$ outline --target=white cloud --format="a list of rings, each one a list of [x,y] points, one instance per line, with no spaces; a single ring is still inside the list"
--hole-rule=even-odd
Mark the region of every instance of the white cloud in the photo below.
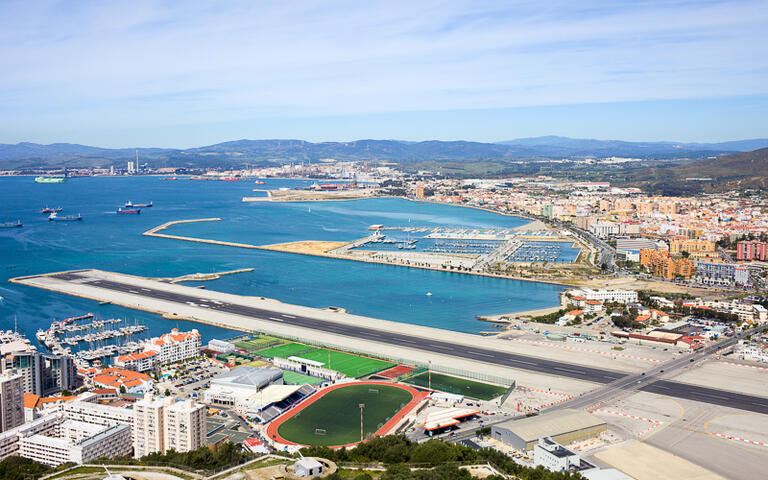
[[[0,115],[20,125],[80,122],[86,126],[166,125],[283,116],[337,115],[424,110],[488,108],[655,99],[690,98],[767,93],[768,60],[763,50],[768,41],[768,7],[761,1],[626,1],[603,7],[602,2],[443,2],[426,0],[417,2],[308,2],[7,2],[0,4]]]

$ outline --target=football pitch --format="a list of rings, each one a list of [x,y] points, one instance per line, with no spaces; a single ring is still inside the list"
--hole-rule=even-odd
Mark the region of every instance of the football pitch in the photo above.
[[[371,384],[351,384],[329,391],[280,425],[276,431],[283,439],[303,445],[338,446],[360,442],[360,411],[359,404],[364,404],[363,415],[363,431],[366,438],[376,432],[391,418],[413,399],[413,395],[406,389],[391,385]]]
[[[329,350],[325,349],[319,349],[296,356],[309,360],[325,363],[324,367],[341,373],[349,377],[356,378],[362,377],[394,366],[394,364],[384,361],[371,358],[363,357],[338,351],[330,350],[330,365],[329,362]]]
[[[301,356],[299,355],[318,349],[307,345],[296,343],[290,343],[278,346],[259,351],[256,354],[261,357],[268,358],[278,357],[286,359],[291,356]]]
[[[499,396],[505,393],[507,388],[501,385],[492,385],[436,373],[431,373],[431,387],[433,390],[462,395],[483,400],[490,400]],[[429,376],[426,371],[415,376],[402,380],[406,383],[423,387],[427,387],[429,383]]]

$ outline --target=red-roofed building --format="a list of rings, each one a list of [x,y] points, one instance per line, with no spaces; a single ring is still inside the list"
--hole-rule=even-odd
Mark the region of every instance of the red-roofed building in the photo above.
[[[271,452],[269,450],[258,438],[253,437],[243,440],[243,445],[249,450],[253,453],[257,454],[261,453],[262,454],[266,454]]]
[[[95,386],[106,388],[113,388],[118,390],[122,387],[125,387],[126,392],[133,393],[141,393],[146,391],[146,387],[151,387],[152,381],[148,375],[130,370],[114,368],[106,368],[93,377],[92,381]]]
[[[180,332],[174,328],[170,333],[151,339],[145,347],[145,351],[154,351],[157,353],[156,362],[159,364],[164,364],[182,361],[194,357],[198,355],[201,342],[201,337],[198,331],[194,329],[188,332]]]
[[[117,356],[114,361],[114,365],[123,368],[133,370],[139,372],[144,372],[153,369],[157,364],[159,353],[154,350],[148,350],[146,351],[140,352]]]

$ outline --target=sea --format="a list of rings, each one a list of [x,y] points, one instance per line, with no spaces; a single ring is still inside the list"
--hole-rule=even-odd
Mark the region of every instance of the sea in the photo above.
[[[475,317],[555,306],[564,287],[545,283],[511,280],[198,243],[143,236],[144,231],[168,221],[217,217],[222,221],[171,226],[166,233],[261,245],[306,240],[349,241],[369,235],[369,225],[468,228],[513,228],[527,223],[525,219],[474,209],[389,198],[333,202],[302,202],[298,203],[242,202],[242,197],[266,195],[252,190],[290,188],[312,184],[309,180],[266,179],[264,186],[248,181],[195,181],[180,177],[174,181],[155,176],[71,178],[64,184],[36,184],[32,176],[0,177],[0,222],[22,221],[23,228],[0,228],[0,330],[17,329],[35,342],[35,332],[56,320],[91,312],[100,318],[122,318],[148,325],[146,336],[155,336],[175,328],[200,330],[204,343],[213,338],[231,338],[238,333],[191,322],[166,320],[157,315],[6,282],[11,277],[75,269],[92,268],[150,277],[167,277],[248,268],[254,271],[226,276],[217,280],[184,283],[240,295],[262,296],[311,307],[341,306],[354,314],[475,334],[492,328],[486,323]],[[39,211],[46,206],[64,208],[60,215],[82,215],[82,222],[51,222]],[[154,204],[137,215],[116,215],[116,210],[128,201]]]

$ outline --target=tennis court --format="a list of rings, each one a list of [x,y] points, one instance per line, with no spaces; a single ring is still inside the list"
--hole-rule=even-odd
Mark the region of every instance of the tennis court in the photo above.
[[[432,372],[431,377],[431,387],[433,390],[462,395],[483,400],[490,400],[499,396],[505,393],[507,389],[504,385],[494,385],[441,374]],[[428,372],[424,372],[414,376],[403,380],[404,382],[421,387],[426,387],[430,384]]]

